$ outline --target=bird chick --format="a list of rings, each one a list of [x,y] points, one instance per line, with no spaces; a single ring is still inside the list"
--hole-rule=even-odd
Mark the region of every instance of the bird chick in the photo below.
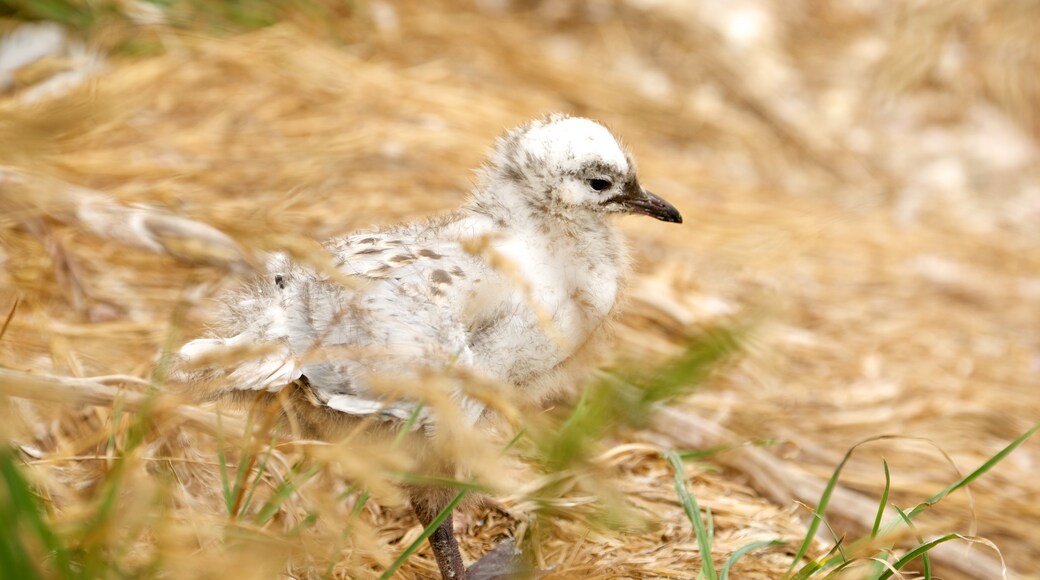
[[[629,265],[625,243],[611,218],[620,214],[643,214],[667,222],[682,223],[677,208],[640,186],[632,158],[608,128],[587,119],[554,114],[520,126],[499,138],[479,174],[476,189],[459,211],[430,221],[351,235],[325,242],[339,276],[332,276],[281,258],[272,259],[269,272],[226,300],[227,312],[220,336],[192,341],[180,350],[182,365],[196,367],[192,379],[218,383],[219,394],[281,392],[286,415],[306,436],[333,439],[348,432],[362,417],[391,431],[415,415],[422,435],[434,434],[447,418],[408,394],[389,396],[384,384],[419,384],[433,373],[454,369],[508,386],[520,401],[539,402],[581,361],[581,354],[613,315]],[[466,574],[449,518],[429,538],[443,578],[462,579]],[[425,527],[448,503],[452,492],[425,487],[408,488],[415,513]],[[216,350],[264,344],[263,354],[227,367],[198,365]],[[486,411],[483,404],[465,395],[458,380],[449,397],[466,425],[476,425]],[[438,456],[425,467],[451,473],[451,460]]]

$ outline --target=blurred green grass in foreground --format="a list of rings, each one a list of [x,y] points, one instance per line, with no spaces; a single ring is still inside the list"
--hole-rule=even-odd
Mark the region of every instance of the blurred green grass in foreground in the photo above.
[[[161,538],[153,537],[173,515],[163,497],[163,471],[151,475],[157,485],[149,491],[134,490],[126,475],[129,465],[141,460],[142,445],[158,427],[152,409],[158,405],[149,405],[131,418],[128,428],[101,435],[105,452],[110,459],[93,491],[70,509],[55,509],[45,485],[37,484],[11,443],[0,448],[0,472],[4,476],[0,494],[0,569],[15,572],[18,578],[100,578],[124,576],[160,577],[170,556],[163,553]],[[535,465],[570,478],[580,478],[596,468],[594,458],[603,439],[623,430],[647,425],[656,405],[673,401],[700,385],[719,365],[738,351],[736,335],[729,331],[718,331],[691,339],[681,355],[656,368],[644,371],[632,366],[594,381],[575,405],[562,407],[550,417],[522,425],[518,434],[504,447],[503,454],[516,445]],[[328,459],[306,457],[292,464],[289,475],[259,504],[253,498],[269,470],[271,454],[282,438],[270,415],[253,411],[248,419],[250,436],[233,450],[237,465],[226,452],[228,444],[218,436],[218,458],[225,528],[223,550],[253,542],[260,546],[274,538],[283,543],[305,542],[300,532],[314,526],[322,516],[314,505],[298,525],[273,530],[270,523],[282,504],[331,463]],[[326,562],[313,562],[331,571],[342,556],[340,551],[369,495],[367,490],[355,483],[339,496],[340,502],[354,496],[352,516],[347,522],[338,522],[340,538]],[[611,491],[609,482],[597,477],[601,484],[594,489],[604,500],[600,514],[626,509]],[[120,514],[132,509],[126,503],[145,492],[148,516],[123,523]],[[426,533],[407,546],[383,576],[391,575],[424,543]],[[477,482],[441,482],[461,489],[449,510],[470,490],[482,488]],[[386,478],[401,482],[426,481],[422,473],[387,473]],[[155,548],[130,557],[128,547],[155,540]],[[537,491],[546,506],[562,488],[549,488]],[[120,424],[127,413],[117,402],[113,414],[112,426]],[[552,510],[545,510],[538,517],[553,518]],[[598,521],[610,526],[610,517]]]
[[[141,13],[127,12],[130,3],[99,0],[0,0],[0,17],[31,21],[45,20],[59,23],[86,34],[100,25],[114,21],[132,21],[149,16],[144,11],[150,6],[155,7],[155,13],[163,13],[172,24],[185,26],[192,25],[202,30],[248,30],[271,25],[277,22],[291,10],[305,8],[314,4],[303,0],[284,2],[265,0],[229,0],[217,1],[195,0],[157,0],[140,3]]]
[[[0,0],[0,20],[33,22],[47,21],[59,24],[78,36],[85,38],[111,54],[129,56],[153,56],[165,52],[165,44],[156,32],[158,26],[208,35],[221,36],[247,32],[288,21],[325,36],[342,39],[345,31],[336,29],[345,22],[357,22],[356,16],[365,4],[350,0],[146,0],[136,2],[120,2],[109,0]]]

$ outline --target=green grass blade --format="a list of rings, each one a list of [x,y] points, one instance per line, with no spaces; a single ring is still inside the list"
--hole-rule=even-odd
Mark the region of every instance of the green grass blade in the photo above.
[[[242,512],[241,500],[244,498],[245,484],[248,474],[249,468],[253,458],[252,454],[247,446],[243,446],[242,455],[237,466],[235,479],[231,494],[232,496],[232,505],[230,509],[230,514],[233,518],[237,518]]]
[[[706,507],[704,511],[705,511],[705,518],[708,538],[709,544],[713,546],[714,532],[714,523],[711,511],[709,507]]]
[[[280,482],[271,498],[266,501],[260,509],[254,519],[256,525],[261,526],[265,524],[274,516],[281,504],[285,501],[304,484],[320,472],[320,466],[313,466],[295,478],[291,476],[284,481]]]
[[[275,427],[271,440],[266,451],[261,459],[256,475],[242,505],[241,512],[245,514],[248,510],[256,490],[259,486],[263,476],[266,472],[266,466],[273,452],[275,445],[279,436],[280,428]]]
[[[451,514],[460,501],[465,497],[468,491],[464,490],[459,492],[451,502],[443,509],[438,514],[424,530],[416,540],[402,553],[380,577],[380,580],[389,580],[395,573],[407,560],[436,530]]]
[[[1040,422],[1026,431],[985,462],[971,473],[916,506],[908,512],[900,512],[900,518],[904,521],[911,521],[918,515],[950,494],[968,485],[989,471],[1038,431],[1040,431]],[[889,532],[901,521],[897,520],[887,524],[877,533],[882,534]]]
[[[950,533],[920,545],[895,562],[892,566],[895,570],[899,570],[906,566],[918,557],[926,556],[929,551],[940,544],[956,539],[963,538],[958,534]],[[877,580],[886,580],[893,575],[892,570],[885,570]]]
[[[813,560],[806,564],[793,575],[789,575],[790,580],[805,580],[811,577],[816,572],[823,568],[819,561]]]
[[[878,533],[885,509],[888,503],[891,482],[890,473],[890,469],[887,460],[883,459],[883,466],[885,478],[885,483],[881,499],[880,499],[877,513],[870,534],[871,539],[876,538]]]
[[[901,522],[911,525],[912,520],[918,515],[948,495],[966,486],[986,473],[994,467],[1040,429],[1040,423],[1033,426],[1008,444],[1001,451],[994,455],[971,473],[916,506],[908,512],[896,509],[899,514],[899,519],[881,526],[875,523],[871,538],[865,538],[854,543],[854,547],[859,545],[879,535],[883,535],[891,531]],[[891,438],[887,436],[881,436],[862,441],[852,448],[849,453],[860,445],[874,440]],[[886,462],[886,498],[889,487],[889,476]],[[924,562],[924,566],[928,568],[926,572],[930,574],[930,562]],[[886,577],[891,575],[890,571]]]
[[[836,536],[828,524],[828,528],[835,540],[835,544],[830,548],[826,554],[817,560],[813,560],[808,563],[792,576],[785,576],[793,580],[804,580],[810,577],[817,571],[825,569],[831,566],[842,566],[849,563],[848,558],[844,556],[843,547],[843,541]],[[839,560],[832,557],[837,552],[841,555],[840,564],[836,564]],[[815,512],[813,517],[819,517]]]
[[[739,560],[747,554],[765,548],[786,545],[787,542],[780,540],[770,540],[766,541],[758,541],[747,544],[737,549],[727,560],[721,569],[719,580],[728,580],[731,567],[736,564]]]
[[[707,580],[716,580],[717,578],[712,557],[712,538],[701,517],[699,507],[694,496],[690,494],[686,486],[685,466],[677,452],[669,451],[664,455],[675,471],[674,479],[676,492],[687,516],[694,528],[702,558],[702,572]]]
[[[540,439],[544,448],[541,455],[552,470],[563,470],[573,464],[584,460],[589,454],[589,449],[593,442],[599,439],[609,423],[613,421],[615,413],[611,407],[615,387],[606,380],[591,385],[582,391],[577,402],[569,415],[559,427]]]
[[[836,485],[841,472],[850,457],[852,450],[850,450],[836,468],[825,487],[818,504],[816,511],[819,517],[813,517],[803,541],[793,559],[791,566],[788,571],[790,574],[794,567],[807,553],[822,521],[830,500],[830,498]]]
[[[352,509],[351,513],[340,537],[335,544],[323,577],[327,579],[333,578],[335,566],[338,562],[337,555],[342,551],[342,544],[350,535],[353,529],[354,524],[369,499],[369,492],[366,490],[360,493]],[[343,500],[351,492],[357,488],[357,484],[351,484],[350,488],[341,497]]]
[[[726,360],[740,350],[739,338],[741,329],[723,328],[705,335],[688,339],[684,353],[664,366],[663,370],[646,379],[635,381],[643,385],[641,401],[644,406],[673,399],[689,392],[694,387],[702,382]]]
[[[0,558],[4,563],[3,570],[10,570],[13,578],[40,578],[40,571],[34,563],[33,558],[19,537],[18,523],[23,520],[40,540],[47,551],[53,555],[58,578],[71,578],[71,559],[59,537],[45,520],[42,511],[29,483],[20,471],[13,451],[5,445],[0,450],[0,471],[6,490],[6,499],[0,494],[0,512],[4,517],[0,530],[6,531]]]
[[[871,529],[870,540],[875,539],[878,535],[885,510],[887,506],[890,493],[891,479],[889,466],[886,459],[882,459],[885,478],[885,483],[882,495],[880,499],[875,519]],[[887,557],[878,556],[873,558],[874,562],[871,566],[871,571],[868,575],[869,578],[876,578],[884,569],[887,562]],[[845,566],[844,565],[833,571],[836,572]]]
[[[502,451],[503,454],[507,452],[519,442],[523,437],[526,433],[526,429],[521,429],[514,436],[504,447]]]
[[[850,566],[860,561],[857,559],[851,559],[836,566],[823,577],[824,579],[839,578],[841,572]],[[876,578],[877,574],[879,574],[884,565],[880,565],[875,572],[868,573],[864,578]],[[878,560],[878,558],[872,558],[872,560]]]
[[[583,389],[579,400],[559,422],[554,421],[554,427],[532,433],[532,442],[539,451],[538,458],[550,471],[562,471],[587,462],[595,447],[606,433],[621,425],[638,428],[645,425],[653,415],[655,406],[689,393],[701,383],[738,349],[737,335],[727,328],[709,334],[688,339],[682,354],[650,370],[641,365],[634,365],[604,374]]]
[[[306,529],[316,524],[318,519],[319,513],[314,511],[308,511],[303,519],[285,534],[289,537],[297,537]]]
[[[817,526],[822,523],[830,534],[834,544],[823,557],[812,561],[804,566],[795,573],[794,578],[802,578],[802,573],[811,567],[813,572],[817,570],[826,569],[838,565],[842,565],[849,562],[844,546],[844,537],[839,537],[829,522],[827,522],[819,512],[809,510]],[[835,553],[838,553],[839,559],[832,558]],[[788,571],[788,578],[792,574]]]
[[[222,416],[218,409],[217,416],[217,453],[221,480],[222,492],[225,502],[227,513],[231,515],[234,505],[234,498],[230,486],[226,453],[223,436],[223,430],[221,418]]]
[[[76,576],[86,578],[102,577],[120,572],[112,560],[113,555],[126,546],[122,541],[128,529],[119,525],[120,509],[119,501],[126,484],[126,476],[135,461],[135,451],[142,446],[151,427],[151,417],[158,400],[158,392],[149,393],[127,427],[120,453],[114,457],[112,466],[105,474],[97,494],[98,499],[89,516],[77,531],[77,554],[80,558]],[[116,409],[122,409],[122,405],[117,402]]]
[[[1037,423],[980,466],[970,474],[920,504],[910,511],[908,515],[911,519],[948,495],[969,484],[988,471],[1005,458],[1040,429],[1040,423]]]
[[[337,496],[337,501],[342,501],[346,499],[355,493],[359,487],[357,483],[351,483],[346,490],[341,493]]]
[[[924,539],[920,535],[916,533],[916,529],[907,513],[905,512],[897,506],[893,506],[901,518],[906,524],[910,530],[914,531],[915,537],[920,544],[924,544]],[[931,580],[931,572],[930,559],[927,552],[921,553],[922,563],[922,574],[926,580]]]
[[[863,445],[873,441],[892,438],[891,436],[883,435],[863,440],[850,447],[841,461],[834,470],[822,494],[815,511],[818,517],[814,517],[800,546],[794,557],[788,570],[789,576],[797,565],[807,553],[817,532],[820,525],[824,520],[825,514],[832,494],[842,471],[856,449]]]
[[[80,29],[88,28],[94,21],[94,14],[88,9],[79,7],[77,3],[66,0],[14,0],[4,7],[9,11],[13,11],[16,15],[25,16],[36,19],[54,21]]]
[[[0,531],[3,535],[4,541],[0,542],[0,569],[13,578],[23,578],[27,580],[36,580],[42,578],[39,572],[33,564],[33,560],[17,535],[17,519],[15,514],[7,509],[7,506],[0,506],[0,517],[4,518],[0,526]]]
[[[877,555],[871,558],[872,562],[869,569],[869,573],[866,574],[865,578],[876,579],[886,567],[891,565],[888,560],[892,555],[891,549],[882,549]],[[835,574],[845,566],[840,566],[831,572]]]
[[[370,497],[369,492],[366,490],[360,494],[351,512],[351,522],[359,516],[361,511],[365,506]],[[344,533],[348,534],[350,529],[349,525],[345,529]]]
[[[231,490],[232,502],[228,512],[232,519],[237,519],[243,510],[242,504],[245,496],[245,490],[248,474],[255,462],[255,457],[251,447],[255,436],[254,426],[256,406],[250,408],[246,422],[246,432],[251,435],[242,444],[241,456],[237,466],[234,484]]]
[[[396,449],[415,423],[424,407],[423,403],[421,402],[417,404],[408,418],[400,428],[393,441],[391,448]]]

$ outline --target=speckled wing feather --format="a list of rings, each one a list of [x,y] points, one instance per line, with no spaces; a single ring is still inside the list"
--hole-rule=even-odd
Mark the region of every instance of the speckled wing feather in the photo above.
[[[385,232],[353,235],[326,243],[338,270],[360,282],[348,287],[310,269],[280,257],[271,261],[268,274],[228,301],[225,331],[233,336],[192,341],[182,349],[182,356],[190,360],[213,349],[252,343],[276,345],[275,350],[259,358],[246,360],[225,371],[229,389],[276,391],[303,375],[320,401],[342,412],[361,415],[379,413],[401,418],[411,415],[414,401],[385,402],[373,387],[383,378],[402,383],[418,379],[424,371],[441,372],[453,365],[468,367],[473,365],[464,313],[474,285],[484,277],[486,265],[464,251],[459,242],[437,239],[436,230],[422,225]],[[478,404],[458,396],[467,416],[474,421],[482,410]]]

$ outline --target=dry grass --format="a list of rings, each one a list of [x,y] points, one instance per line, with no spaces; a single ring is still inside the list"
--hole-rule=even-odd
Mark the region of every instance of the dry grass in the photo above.
[[[395,6],[376,2],[323,22],[305,17],[251,33],[213,38],[163,28],[134,31],[160,44],[165,53],[149,58],[114,57],[90,83],[60,98],[25,105],[16,90],[0,101],[0,219],[0,311],[19,305],[0,343],[0,366],[18,372],[75,377],[119,375],[89,384],[93,398],[42,394],[63,391],[41,379],[4,374],[0,386],[9,396],[3,411],[4,434],[29,454],[30,471],[67,523],[84,519],[123,451],[130,454],[120,512],[95,545],[126,543],[121,560],[131,569],[164,551],[163,567],[173,576],[218,576],[235,569],[255,575],[323,573],[333,553],[337,573],[374,577],[421,531],[391,487],[375,487],[348,539],[338,539],[359,497],[329,467],[280,504],[265,524],[229,522],[222,498],[212,410],[162,406],[139,446],[128,445],[135,418],[108,402],[104,383],[146,392],[126,377],[149,378],[162,351],[200,333],[215,311],[209,298],[240,281],[263,250],[285,249],[305,256],[313,240],[448,209],[460,203],[485,148],[501,129],[553,109],[602,119],[622,134],[640,161],[644,183],[680,207],[688,224],[678,228],[626,221],[640,270],[616,338],[616,359],[659,360],[676,353],[685,336],[735,315],[756,321],[741,362],[642,431],[621,432],[594,463],[633,505],[634,517],[605,530],[578,473],[550,511],[536,500],[540,476],[521,463],[499,503],[467,507],[458,525],[466,557],[477,557],[504,535],[527,534],[529,555],[555,577],[692,577],[700,557],[661,450],[767,438],[783,442],[771,448],[743,448],[716,456],[726,471],[693,470],[695,495],[716,517],[716,561],[752,540],[799,537],[797,499],[811,504],[848,447],[884,432],[926,437],[968,472],[1037,421],[1040,337],[1040,154],[1037,150],[1040,46],[1028,25],[1040,15],[1034,2],[995,0],[985,2],[922,2],[893,11],[887,5],[741,2],[744,12],[710,3],[525,3],[506,15],[451,1]],[[963,493],[945,500],[921,531],[976,533],[995,542],[1013,569],[1026,576],[1039,566],[1038,442],[1032,441],[973,486],[975,520]],[[870,522],[883,484],[881,456],[892,466],[893,502],[906,508],[959,478],[933,447],[902,439],[873,442],[850,461],[831,507],[837,525],[860,534]],[[258,507],[319,455],[305,445],[277,447],[252,505]],[[991,552],[958,549],[937,559],[943,577],[994,577]],[[747,556],[734,572],[737,578],[778,577],[790,558],[775,550]],[[321,515],[296,543],[274,533],[306,521],[310,511]],[[425,550],[402,570],[411,576],[436,570]]]

